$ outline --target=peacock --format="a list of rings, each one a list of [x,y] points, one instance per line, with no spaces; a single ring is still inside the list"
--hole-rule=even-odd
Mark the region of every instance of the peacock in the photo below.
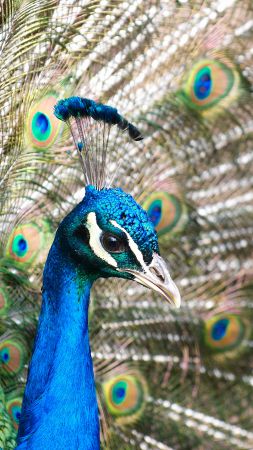
[[[252,56],[253,6],[251,0],[131,0],[127,2],[120,0],[4,0],[1,5],[1,47],[0,254],[0,448],[7,450],[17,448],[78,448],[180,450],[253,450],[252,415],[252,273],[253,168],[252,163]],[[62,379],[43,396],[43,383],[50,379],[48,360]],[[178,286],[182,306],[177,310],[163,300],[162,295],[179,305]],[[83,302],[50,302],[54,298],[87,299]],[[142,275],[139,263],[149,265],[149,280]],[[88,276],[82,263],[84,257],[90,261]],[[79,394],[87,381],[89,387],[85,396]],[[75,415],[75,402],[79,402],[81,415]],[[29,403],[38,397],[31,413]],[[87,332],[89,314],[90,353]],[[57,354],[57,345],[66,350]],[[79,314],[86,318],[80,326]],[[87,304],[91,283],[89,310]]]
[[[17,449],[28,448],[37,450],[47,448],[100,449],[98,414],[88,332],[88,308],[91,287],[95,280],[101,277],[119,277],[133,279],[163,294],[165,298],[179,305],[181,296],[172,280],[164,262],[160,256],[155,229],[147,214],[131,197],[118,188],[106,188],[105,175],[106,146],[104,142],[107,131],[103,128],[103,139],[100,135],[103,124],[109,126],[117,123],[120,128],[127,129],[133,139],[140,139],[140,134],[136,128],[119,114],[116,109],[78,97],[72,97],[56,104],[56,116],[67,122],[74,118],[77,125],[79,139],[77,146],[82,161],[87,184],[83,201],[63,220],[58,229],[46,262],[43,278],[43,295],[42,308],[23,403],[19,426]],[[89,117],[98,122],[98,131],[93,137]],[[22,236],[17,243],[18,247],[25,247]],[[97,154],[97,158],[92,157],[92,152]]]

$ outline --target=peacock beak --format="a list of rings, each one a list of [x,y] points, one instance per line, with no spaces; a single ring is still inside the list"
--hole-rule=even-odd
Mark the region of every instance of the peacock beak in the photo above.
[[[169,271],[165,262],[158,254],[154,254],[152,261],[150,265],[144,268],[143,272],[138,271],[129,269],[125,270],[127,272],[133,275],[135,281],[159,293],[165,297],[168,302],[176,306],[176,308],[179,308],[181,303],[181,297],[178,289],[176,285],[171,278]]]

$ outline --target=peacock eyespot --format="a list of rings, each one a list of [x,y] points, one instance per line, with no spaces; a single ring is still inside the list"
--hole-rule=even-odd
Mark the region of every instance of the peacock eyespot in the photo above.
[[[17,257],[23,257],[26,253],[28,249],[28,243],[24,236],[22,235],[18,235],[14,238],[12,248],[13,253],[17,255]]]
[[[131,423],[135,422],[144,410],[147,393],[147,386],[145,381],[139,373],[134,374],[126,373],[121,375],[118,375],[109,379],[103,383],[103,391],[107,409],[112,416],[116,419],[118,424]]]
[[[210,95],[212,87],[212,81],[211,70],[208,66],[203,68],[202,68],[197,74],[194,81],[194,85],[193,87],[195,96],[200,100],[204,100],[205,99]]]
[[[172,237],[176,232],[181,231],[185,226],[187,222],[188,218],[187,209],[186,204],[182,201],[180,197],[174,194],[164,191],[156,191],[147,197],[144,203],[143,202],[143,207],[147,212],[149,218],[155,227],[159,237],[166,234],[168,237],[168,233]]]
[[[241,77],[235,64],[224,55],[220,54],[215,58],[204,58],[195,63],[191,69],[186,75],[180,94],[181,98],[187,106],[196,110],[200,113],[206,116],[223,112],[225,108],[229,108],[230,104],[240,97],[244,89]]]
[[[204,332],[205,344],[214,352],[228,352],[236,349],[243,348],[243,343],[247,336],[247,326],[245,321],[241,319],[239,315],[230,313],[228,314],[219,314],[209,318],[205,322],[205,328]]]
[[[229,319],[227,318],[222,318],[214,324],[212,328],[211,333],[212,338],[216,341],[218,341],[225,337],[227,329],[229,325]]]
[[[100,239],[102,245],[105,250],[111,253],[121,253],[125,251],[126,249],[126,242],[121,238],[113,234],[106,232],[102,234]]]
[[[1,353],[1,357],[2,363],[6,363],[10,360],[10,356],[8,351],[6,350],[5,350]]]
[[[21,414],[20,407],[19,405],[14,405],[11,409],[11,414],[13,418],[16,423],[19,423],[20,418]]]
[[[150,219],[155,227],[158,225],[161,219],[162,213],[162,209],[161,204],[155,204],[148,212]]]
[[[21,412],[22,398],[14,398],[7,401],[7,409],[10,416],[15,429],[17,430],[19,425],[21,414]]]
[[[31,266],[42,260],[43,260],[51,241],[52,236],[51,233],[51,227],[48,221],[39,219],[35,222],[29,222],[16,226],[10,234],[6,248],[5,254],[21,266],[22,265],[27,266]]]
[[[46,114],[40,111],[39,111],[34,114],[32,121],[32,127],[33,133],[36,139],[43,141],[47,140],[50,135],[51,129],[50,121]]]
[[[23,370],[26,359],[27,354],[26,349],[22,342],[19,341],[14,338],[6,339],[0,344],[0,376],[7,377],[14,376],[19,373]]]
[[[57,101],[57,94],[53,92],[49,93],[34,104],[31,108],[29,112],[26,127],[26,131],[28,142],[32,147],[43,150],[51,147],[59,135],[62,128],[62,124],[57,119],[54,115],[53,111],[55,105]]]
[[[112,387],[112,393],[111,391],[112,399],[115,404],[119,404],[123,402],[125,399],[127,391],[127,385],[124,381],[120,381]]]

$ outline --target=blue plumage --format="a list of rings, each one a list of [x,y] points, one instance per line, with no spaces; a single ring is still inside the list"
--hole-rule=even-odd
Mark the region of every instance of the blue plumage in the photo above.
[[[93,370],[88,337],[88,311],[90,291],[93,281],[100,277],[109,277],[134,278],[133,271],[142,272],[144,263],[147,269],[153,258],[159,251],[156,232],[146,213],[131,197],[120,189],[104,189],[100,191],[88,186],[83,200],[60,224],[46,263],[43,279],[43,300],[37,335],[25,392],[18,437],[18,449],[42,450],[57,449],[99,450],[99,434],[98,413]],[[102,247],[103,235],[107,238],[107,245],[113,244],[112,251]],[[117,242],[121,243],[121,251],[117,252]]]
[[[50,252],[44,272],[43,293],[43,301],[34,351],[30,367],[28,380],[24,398],[18,437],[18,449],[32,449],[36,450],[55,449],[74,449],[87,450],[99,448],[99,435],[98,412],[95,390],[94,377],[88,337],[88,307],[91,282],[83,272],[82,277],[77,273],[75,265],[63,252],[58,235]]]

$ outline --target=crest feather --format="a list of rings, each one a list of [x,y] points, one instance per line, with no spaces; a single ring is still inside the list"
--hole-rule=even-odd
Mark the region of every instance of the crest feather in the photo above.
[[[94,186],[99,190],[109,186],[106,184],[107,172],[107,162],[108,145],[111,127],[117,125],[119,131],[127,131],[130,138],[136,141],[142,140],[143,138],[139,130],[118,113],[117,109],[107,105],[102,104],[86,98],[76,97],[72,97],[61,100],[56,104],[54,113],[57,118],[67,123],[70,128],[79,157],[85,178],[85,184]]]

